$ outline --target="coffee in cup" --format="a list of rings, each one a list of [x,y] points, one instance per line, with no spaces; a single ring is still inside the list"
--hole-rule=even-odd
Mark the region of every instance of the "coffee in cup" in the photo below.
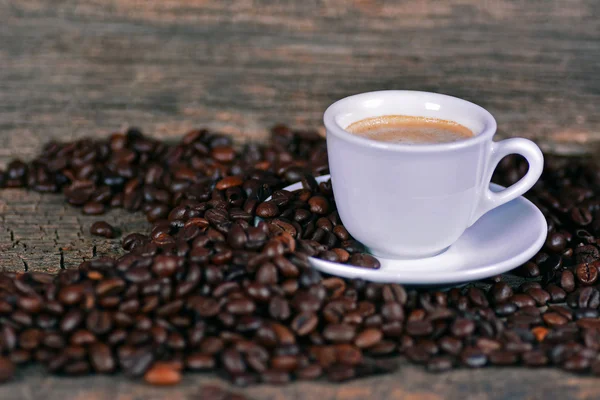
[[[345,128],[348,132],[373,140],[391,143],[408,144],[423,144],[446,143],[467,139],[473,137],[473,132],[468,128],[456,122],[442,119],[401,115],[387,115],[376,117],[363,119],[353,123]]]

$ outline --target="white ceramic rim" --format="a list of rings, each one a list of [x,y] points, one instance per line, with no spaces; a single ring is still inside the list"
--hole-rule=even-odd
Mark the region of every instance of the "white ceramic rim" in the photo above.
[[[346,97],[337,101],[328,107],[324,114],[324,122],[328,135],[332,134],[343,140],[362,146],[378,149],[402,152],[431,152],[450,151],[476,145],[487,140],[491,140],[497,129],[497,123],[493,116],[484,108],[474,103],[452,96],[432,92],[401,90],[382,90],[362,93]],[[471,138],[459,141],[448,143],[424,144],[404,144],[380,142],[361,137],[348,132],[337,122],[337,117],[349,107],[361,101],[374,99],[378,97],[387,97],[413,95],[418,94],[430,97],[434,102],[436,98],[446,102],[451,101],[462,107],[471,109],[475,113],[484,121],[484,127]],[[401,109],[397,114],[402,115]]]

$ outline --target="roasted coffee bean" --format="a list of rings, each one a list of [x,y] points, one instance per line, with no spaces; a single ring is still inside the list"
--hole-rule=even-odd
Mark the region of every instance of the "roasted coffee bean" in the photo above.
[[[152,270],[157,276],[162,277],[168,277],[174,274],[178,266],[180,258],[173,256],[160,255],[155,258],[153,263]]]
[[[457,355],[461,352],[463,345],[461,340],[450,336],[440,338],[438,344],[441,350],[452,355]]]
[[[593,263],[582,263],[576,266],[575,270],[575,274],[578,281],[583,285],[592,285],[597,281],[598,277],[598,265],[600,265],[600,262],[595,262]]]
[[[472,287],[468,289],[468,296],[471,303],[478,307],[487,307],[489,303],[482,290]]]
[[[311,212],[316,214],[323,215],[328,213],[330,209],[329,201],[325,197],[320,195],[312,196],[308,201],[309,206]]]
[[[247,298],[241,298],[239,299],[231,300],[227,302],[225,309],[230,313],[234,315],[244,315],[251,314],[256,308],[255,304],[251,300]]]
[[[339,248],[333,248],[331,251],[335,253],[339,262],[345,263],[349,260],[350,256],[350,255],[346,250]]]
[[[452,323],[451,330],[452,334],[457,337],[463,337],[471,335],[475,329],[475,323],[470,320],[462,318],[458,318]]]
[[[590,308],[597,309],[600,305],[600,293],[597,289],[590,287],[585,287],[580,290],[578,294],[577,305],[580,308]]]
[[[42,342],[44,346],[54,349],[59,349],[65,346],[66,344],[64,336],[57,333],[47,333],[43,338]]]
[[[348,264],[355,266],[373,269],[379,269],[380,265],[379,261],[371,255],[363,253],[358,254],[354,254],[348,259]]]
[[[405,289],[401,285],[395,284],[386,285],[382,288],[382,292],[383,299],[387,302],[396,302],[402,305],[406,304],[407,300],[407,293]]]
[[[33,329],[28,329],[22,332],[21,333],[18,338],[19,345],[22,349],[29,350],[34,350],[39,346],[42,339],[43,334],[40,330],[31,328]]]
[[[404,318],[404,311],[400,303],[394,302],[386,302],[381,308],[381,314],[386,320],[391,321],[402,321]]]
[[[154,361],[154,354],[147,348],[131,349],[131,351],[125,351],[126,347],[120,347],[118,353],[119,361],[126,375],[134,377],[138,377],[144,375],[145,373],[151,366]]]
[[[425,310],[423,309],[415,309],[417,310],[413,310],[408,317],[408,320],[411,321],[421,321],[425,319],[426,315],[427,315]]]
[[[108,373],[113,372],[116,368],[116,363],[111,350],[110,347],[103,343],[98,343],[98,342],[91,345],[89,349],[90,361],[93,368],[96,372],[101,373]]]
[[[356,330],[354,326],[346,324],[328,324],[323,331],[323,337],[328,340],[336,343],[349,342],[353,340],[356,334]]]
[[[84,287],[78,284],[73,285],[65,286],[58,292],[58,300],[62,303],[66,305],[74,305],[80,302],[84,297]]]
[[[242,249],[245,247],[247,240],[247,236],[240,224],[237,223],[233,224],[228,233],[228,242],[230,246],[234,249]]]
[[[549,234],[546,240],[545,245],[548,250],[558,253],[563,251],[567,245],[567,242],[565,236],[556,232],[552,232],[554,233]]]
[[[82,210],[84,214],[93,215],[100,215],[105,213],[105,206],[102,202],[89,201],[84,204]]]
[[[351,237],[349,233],[343,225],[338,225],[333,228],[333,232],[337,238],[341,241],[345,241],[351,239]]]
[[[406,331],[409,335],[416,336],[427,336],[433,332],[433,326],[431,322],[427,320],[415,320],[413,321],[409,321],[406,325]]]
[[[86,320],[87,329],[91,332],[96,335],[102,335],[107,333],[111,330],[112,326],[112,319],[109,313],[105,311],[93,310],[88,313]]]
[[[237,351],[233,349],[228,349],[223,352],[222,358],[222,362],[225,368],[229,373],[234,374],[240,374],[246,372],[246,365],[243,359],[241,354]]]
[[[105,221],[99,221],[91,225],[90,231],[91,235],[100,236],[107,238],[115,238],[117,235],[117,230]]]
[[[474,368],[478,368],[482,367],[486,364],[488,360],[485,354],[475,347],[467,347],[462,351],[460,355],[460,359],[463,364],[468,367]]]
[[[443,372],[451,369],[454,365],[453,359],[447,356],[441,356],[435,357],[430,359],[427,364],[427,370],[431,372],[436,372],[434,373]]]
[[[575,288],[575,279],[574,275],[572,271],[567,269],[568,270],[564,270],[561,274],[560,281],[560,285],[564,291],[568,293],[572,292]],[[581,271],[584,272],[586,271]]]
[[[295,317],[291,323],[291,328],[300,336],[304,336],[310,334],[316,328],[318,323],[318,319],[316,315],[310,312],[304,312],[299,314]]]
[[[550,326],[558,326],[565,325],[568,321],[568,319],[560,314],[555,312],[548,312],[543,315],[543,318],[544,322]]]
[[[280,355],[278,356],[274,356],[271,360],[271,365],[273,369],[281,371],[290,372],[294,371],[298,365],[298,358],[294,355]]]
[[[323,368],[316,364],[311,364],[296,371],[295,374],[296,378],[302,380],[314,380],[320,377],[323,373]]]
[[[517,273],[522,276],[525,277],[530,277],[532,278],[540,276],[540,269],[538,265],[536,263],[532,262],[527,262],[527,263],[517,269]]]
[[[59,325],[62,332],[66,333],[74,331],[83,321],[84,315],[82,311],[77,309],[73,309],[65,314],[62,318]]]
[[[594,329],[586,329],[583,333],[583,342],[584,344],[588,349],[596,351],[600,350],[600,333],[598,330]]]
[[[28,313],[35,314],[40,312],[43,308],[43,302],[41,298],[37,296],[23,296],[18,298],[17,304],[19,308]],[[9,303],[4,303],[6,308],[6,312],[11,312]]]
[[[374,346],[380,342],[383,338],[383,334],[380,329],[373,328],[369,328],[359,333],[355,338],[354,343],[357,347],[362,348],[368,348]]]
[[[214,159],[218,161],[227,163],[233,161],[235,154],[234,150],[232,147],[225,145],[218,145],[211,149],[211,155]]]
[[[321,307],[321,302],[318,296],[309,292],[298,292],[294,297],[292,301],[293,307],[302,312],[314,312],[318,311]],[[332,302],[324,311],[324,316],[329,320],[337,320],[340,318],[337,318],[342,311],[343,303],[337,302]],[[327,294],[324,291],[323,294]]]
[[[190,355],[186,358],[186,367],[191,370],[196,371],[209,370],[213,369],[215,365],[215,361],[213,356],[207,354],[199,353],[195,353]]]
[[[522,308],[524,307],[535,306],[535,300],[530,296],[526,294],[514,294],[509,300],[509,302],[513,303],[518,306],[516,307]]]
[[[507,301],[513,294],[513,290],[509,285],[504,282],[500,282],[493,285],[491,289],[491,293],[495,303],[503,303]]]
[[[256,215],[263,218],[269,218],[277,216],[279,212],[279,208],[278,207],[275,203],[271,202],[266,202],[258,205],[256,209]]]
[[[590,211],[586,208],[582,207],[574,207],[571,211],[570,215],[573,222],[580,226],[584,226],[589,225],[592,221],[592,215]]]
[[[480,338],[476,341],[476,345],[484,354],[488,355],[494,351],[499,350],[502,346],[502,344],[498,341],[493,339],[482,337],[484,338]]]
[[[336,253],[332,251],[325,251],[320,253],[319,252],[318,258],[322,259],[326,261],[334,262],[338,262],[339,260],[337,253]]]
[[[533,298],[538,306],[544,306],[551,298],[549,294],[545,291],[542,289],[537,288],[533,288],[528,290],[527,289],[527,294]]]
[[[15,312],[11,315],[11,320],[15,323],[21,326],[28,327],[33,325],[33,317],[25,312],[20,310]]]
[[[182,378],[181,373],[170,365],[166,363],[155,363],[152,367],[145,372],[144,376],[144,380],[148,383],[152,385],[161,386],[169,386],[178,384]]]
[[[122,292],[126,288],[126,283],[122,279],[116,278],[111,278],[104,280],[100,281],[96,287],[96,294],[99,296],[111,296],[116,295]]]
[[[564,290],[553,284],[548,284],[545,288],[545,290],[549,293],[551,298],[551,302],[557,303],[560,302],[564,301],[566,297],[566,293]]]
[[[241,186],[244,182],[244,180],[239,176],[229,176],[222,179],[218,182],[217,182],[215,186],[217,190],[224,190],[232,187]]]

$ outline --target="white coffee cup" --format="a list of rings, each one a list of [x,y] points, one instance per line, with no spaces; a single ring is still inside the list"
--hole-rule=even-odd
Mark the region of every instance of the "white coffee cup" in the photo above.
[[[333,190],[340,218],[351,235],[366,246],[373,255],[388,258],[419,258],[433,256],[442,252],[450,246],[474,223],[485,213],[521,195],[531,188],[540,177],[543,167],[543,156],[537,145],[527,139],[513,138],[497,142],[492,141],[497,126],[494,117],[482,107],[461,99],[436,93],[394,90],[364,93],[345,98],[334,103],[325,111],[324,120],[327,133],[327,147]],[[470,129],[475,135],[471,138],[449,143],[423,144],[402,144],[374,141],[348,132],[344,129],[358,120],[385,115],[421,116],[454,121]],[[521,154],[529,162],[529,170],[522,179],[505,190],[495,193],[489,190],[491,176],[499,161],[508,154]]]

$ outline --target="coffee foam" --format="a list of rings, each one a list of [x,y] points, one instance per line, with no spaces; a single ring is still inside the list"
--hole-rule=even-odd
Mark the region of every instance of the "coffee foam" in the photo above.
[[[468,139],[474,136],[473,132],[464,126],[455,122],[451,121],[433,118],[396,115],[389,115],[364,119],[353,123],[345,129],[347,132],[373,140],[391,143],[410,144],[424,144],[447,143]]]

